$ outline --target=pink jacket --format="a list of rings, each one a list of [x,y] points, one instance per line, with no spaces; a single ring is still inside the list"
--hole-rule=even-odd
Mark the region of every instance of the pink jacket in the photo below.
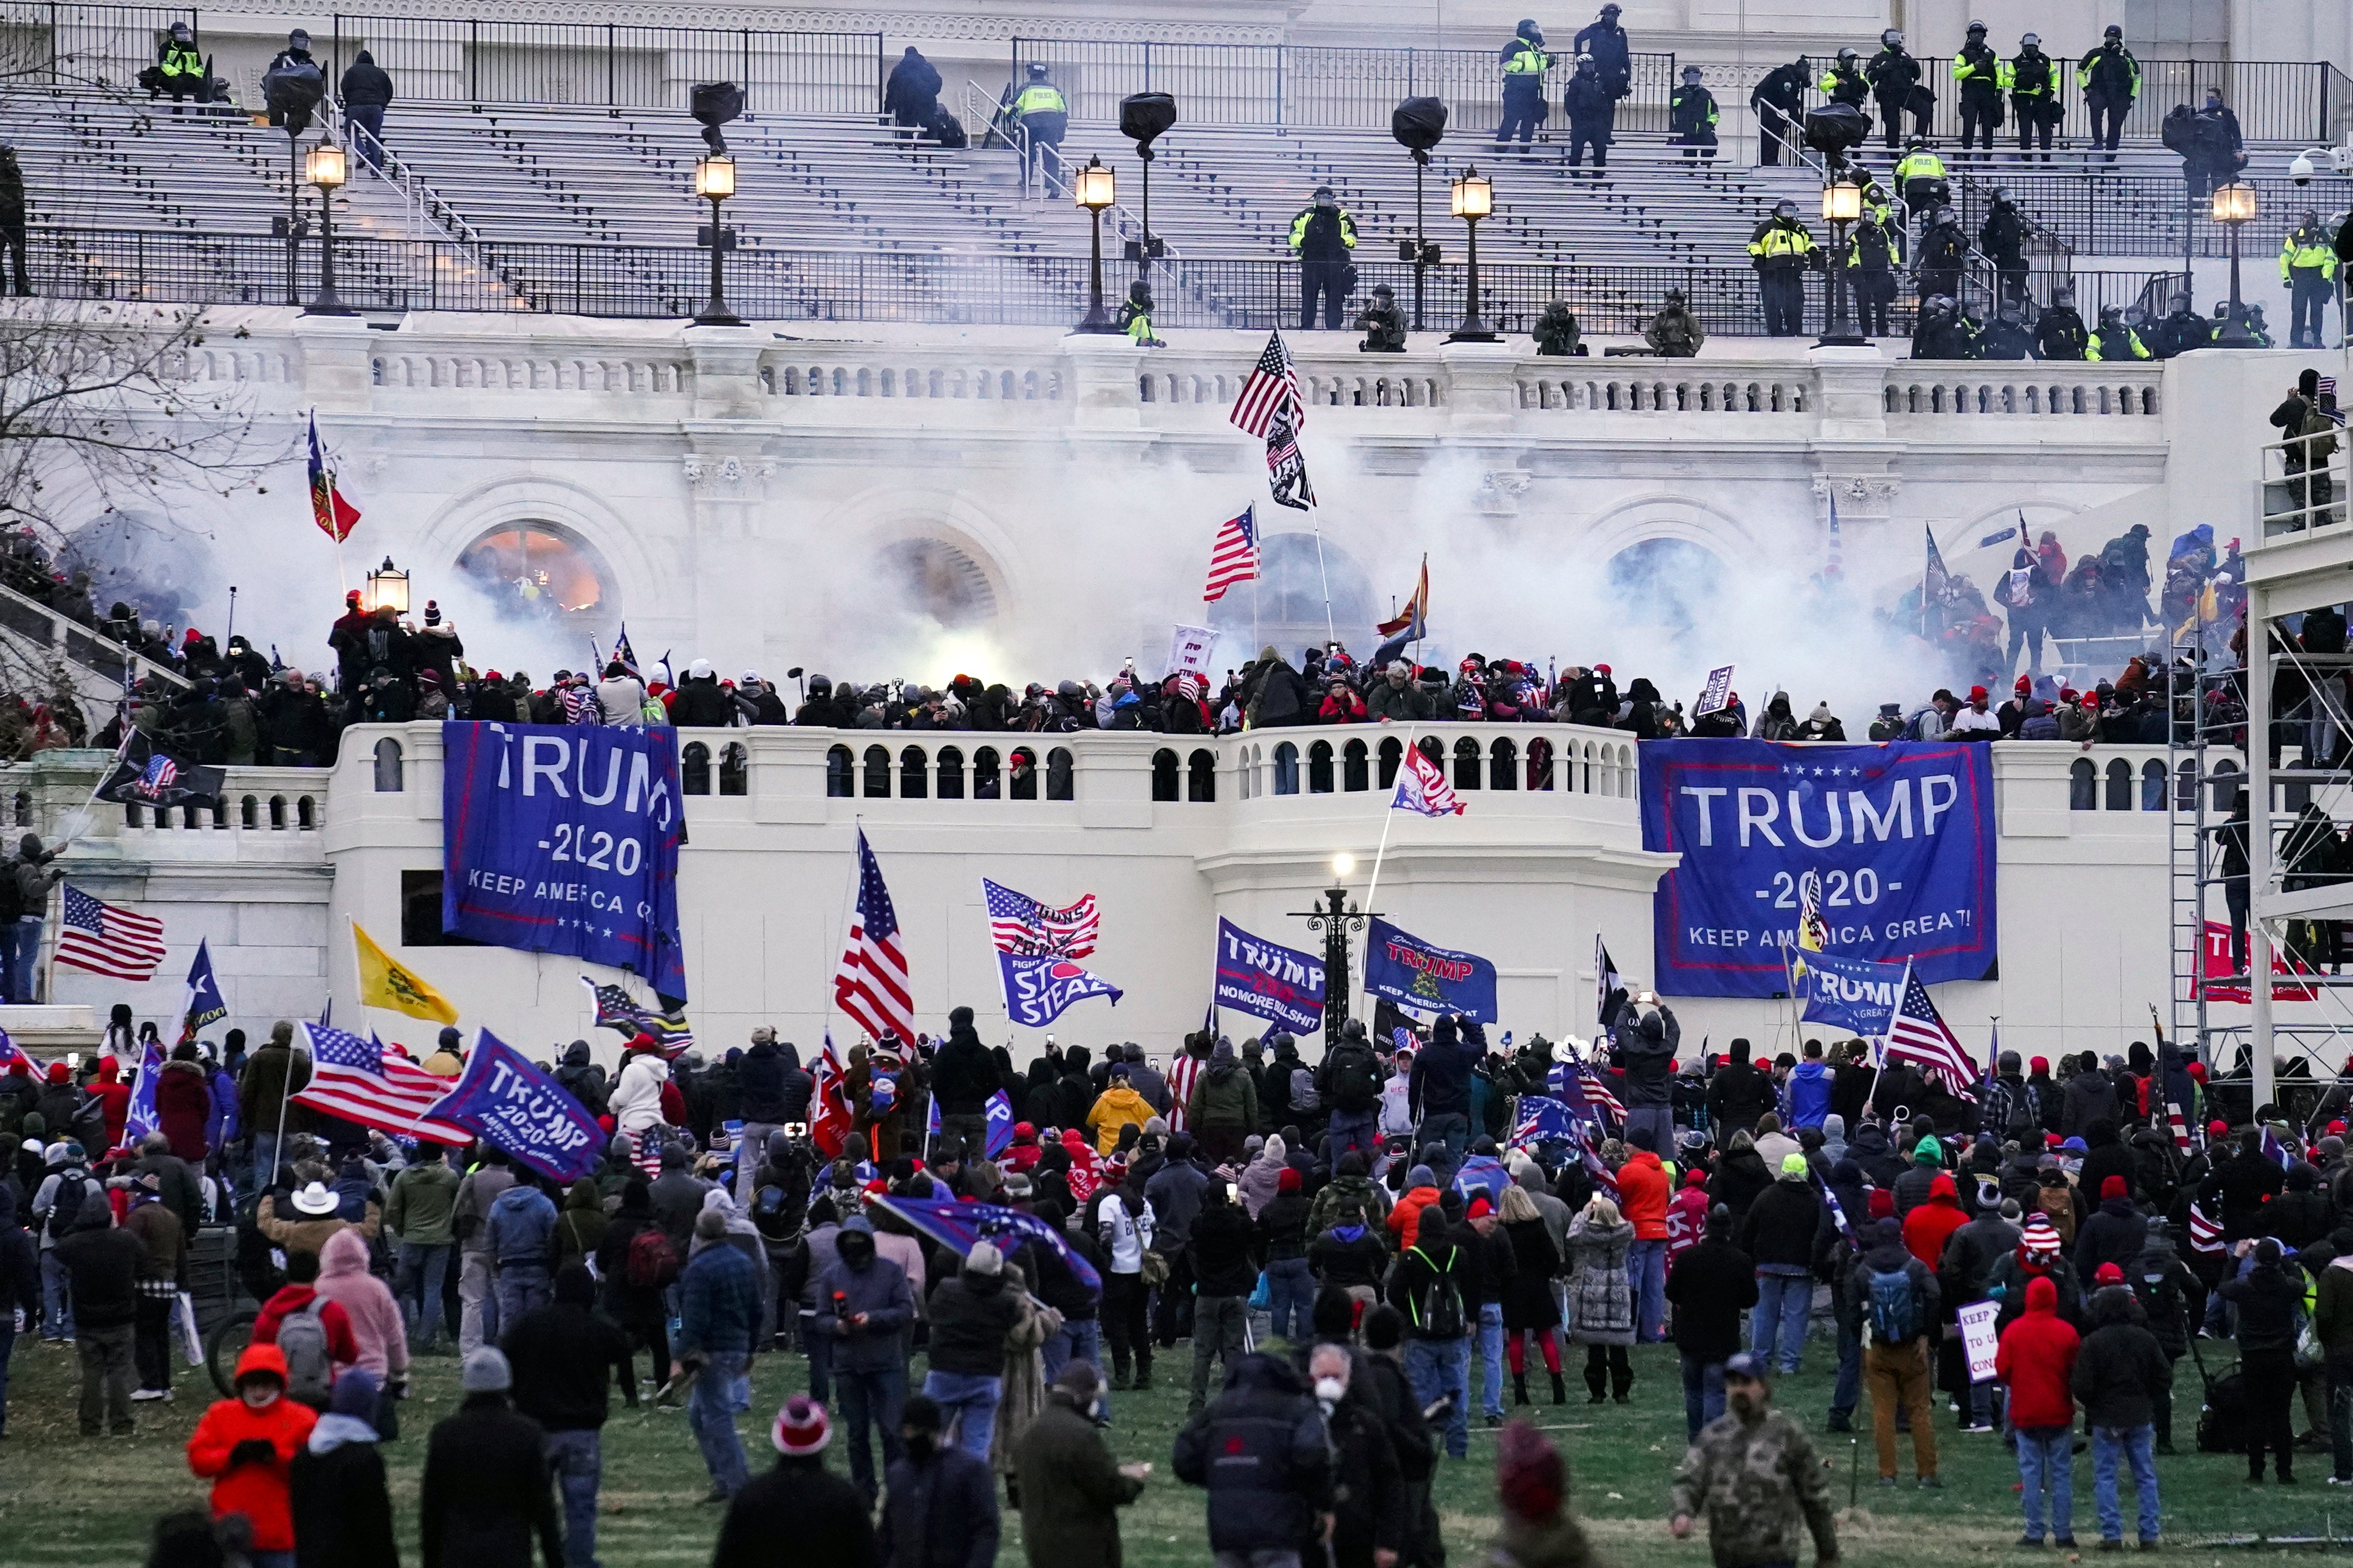
[[[922,1245],[913,1237],[901,1236],[878,1229],[874,1235],[875,1248],[878,1256],[899,1264],[907,1276],[919,1320],[927,1317],[924,1253]]]
[[[389,1288],[368,1271],[368,1246],[355,1231],[345,1228],[330,1238],[322,1251],[317,1292],[343,1306],[360,1350],[358,1363],[382,1383],[405,1376],[410,1362],[401,1311]]]

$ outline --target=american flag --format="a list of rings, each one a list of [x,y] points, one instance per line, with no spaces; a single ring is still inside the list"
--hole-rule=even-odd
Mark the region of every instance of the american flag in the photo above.
[[[1518,1107],[1518,1119],[1510,1137],[1510,1146],[1525,1148],[1547,1140],[1568,1141],[1577,1136],[1576,1113],[1567,1102],[1546,1096],[1522,1096]]]
[[[1278,409],[1266,437],[1266,458],[1272,498],[1278,504],[1296,510],[1311,510],[1317,503],[1295,437],[1298,422],[1293,408]]]
[[[1254,507],[1246,507],[1244,512],[1223,522],[1215,538],[1205,587],[1204,603],[1217,602],[1233,584],[1255,580],[1259,574],[1258,536],[1254,520]]]
[[[2193,1204],[2189,1210],[2189,1236],[2192,1251],[2203,1253],[2220,1253],[2225,1250],[2220,1225],[2207,1215],[2200,1205]]]
[[[581,982],[590,989],[596,1009],[595,1026],[611,1028],[626,1036],[649,1035],[659,1042],[665,1059],[673,1059],[695,1041],[691,1029],[683,1016],[668,1015],[638,1003],[622,985],[609,983],[600,985],[585,974]]]
[[[1404,750],[1405,767],[1398,773],[1391,809],[1406,809],[1431,817],[1462,814],[1465,808],[1458,799],[1442,769],[1417,746],[1409,746]]]
[[[1171,1132],[1187,1131],[1189,1100],[1198,1079],[1208,1065],[1204,1058],[1196,1057],[1189,1051],[1180,1051],[1165,1075],[1172,1100],[1172,1109],[1167,1119]]]
[[[1577,1065],[1579,1082],[1589,1102],[1606,1111],[1609,1117],[1619,1125],[1624,1125],[1626,1115],[1622,1102],[1609,1090],[1605,1082],[1589,1064],[1580,1061]]]
[[[1908,1061],[1939,1080],[1957,1095],[1969,1094],[1974,1089],[1977,1068],[1935,1006],[1925,984],[1908,963],[1901,990],[1902,999],[1890,1022],[1884,1055],[1888,1061]]]
[[[1100,914],[1094,896],[1091,892],[1068,908],[1053,909],[984,877],[983,885],[993,942],[997,951],[1017,955],[1047,955],[1078,959],[1093,953],[1100,930]]]
[[[310,1083],[291,1097],[292,1101],[359,1124],[462,1148],[474,1142],[474,1132],[458,1123],[427,1118],[423,1114],[449,1091],[450,1083],[384,1049],[379,1040],[307,1022],[299,1026],[313,1062]]]
[[[1303,425],[1303,405],[1295,366],[1278,331],[1271,332],[1261,356],[1243,385],[1229,414],[1229,423],[1254,436],[1266,437],[1277,412],[1288,409],[1293,429]]]
[[[149,982],[165,953],[160,920],[104,903],[68,883],[62,887],[62,921],[56,954],[58,962],[121,980],[141,983]]]
[[[151,799],[160,798],[176,782],[179,771],[176,762],[168,755],[157,754],[151,756],[135,788],[136,792]]]
[[[32,1061],[4,1030],[0,1030],[0,1074],[6,1074],[21,1063],[28,1075],[37,1070]]]
[[[2186,1119],[2180,1107],[2177,1102],[2168,1101],[2167,1106],[2168,1126],[2172,1139],[2178,1149],[2185,1152],[2191,1151],[2194,1146]]]
[[[601,722],[601,710],[593,689],[584,681],[565,687],[561,695],[565,724],[590,725]]]
[[[893,905],[869,843],[860,827],[857,842],[860,872],[858,899],[845,949],[835,979],[835,1004],[874,1039],[892,1033],[903,1041],[915,1038],[910,975]]]

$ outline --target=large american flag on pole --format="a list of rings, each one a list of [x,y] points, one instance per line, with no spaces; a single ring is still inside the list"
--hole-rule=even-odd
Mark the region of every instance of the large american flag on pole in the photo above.
[[[1257,531],[1254,521],[1254,507],[1246,507],[1244,512],[1223,522],[1215,539],[1205,587],[1204,603],[1214,603],[1222,597],[1228,588],[1238,583],[1255,580],[1259,576],[1260,562]]]
[[[461,1148],[474,1142],[475,1132],[461,1124],[429,1118],[424,1113],[450,1090],[449,1082],[385,1049],[379,1041],[307,1021],[299,1026],[313,1062],[310,1084],[290,1097],[293,1101],[353,1122]]]
[[[165,953],[161,921],[100,901],[68,883],[62,887],[62,915],[56,957],[59,963],[121,980],[141,983],[149,982]]]
[[[982,879],[993,943],[998,952],[1019,955],[1082,958],[1093,953],[1100,931],[1100,912],[1093,894],[1086,894],[1071,906],[1057,910],[986,878]]]
[[[1255,437],[1265,437],[1277,412],[1289,409],[1293,429],[1303,426],[1303,403],[1294,364],[1278,331],[1271,332],[1259,361],[1243,384],[1229,415],[1229,423]]]
[[[1891,1018],[1884,1056],[1889,1061],[1907,1061],[1944,1084],[1953,1094],[1973,1097],[1978,1065],[1971,1060],[1936,1009],[1926,985],[1907,962],[1899,1005]]]
[[[859,893],[845,950],[838,967],[835,984],[835,1004],[875,1040],[890,1033],[909,1043],[915,1037],[910,975],[892,901],[861,826],[858,833]]]

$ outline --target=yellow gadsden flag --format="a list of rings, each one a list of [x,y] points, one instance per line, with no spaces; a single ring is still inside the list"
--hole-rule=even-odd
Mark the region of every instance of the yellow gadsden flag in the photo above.
[[[457,1007],[428,984],[394,959],[354,922],[353,928],[356,949],[361,1003],[366,1006],[380,1007],[445,1025],[456,1024],[459,1015]]]

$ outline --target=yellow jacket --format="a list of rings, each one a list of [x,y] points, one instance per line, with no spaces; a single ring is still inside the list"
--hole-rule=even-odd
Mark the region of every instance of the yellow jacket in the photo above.
[[[2337,272],[2337,259],[2330,238],[2325,231],[2316,226],[2309,229],[2299,227],[2284,237],[2280,260],[2282,281],[2292,281],[2291,269],[2316,269],[2323,279],[2333,279]]]
[[[1121,1127],[1132,1123],[1140,1130],[1157,1113],[1138,1091],[1124,1084],[1115,1084],[1101,1094],[1086,1115],[1086,1125],[1096,1132],[1098,1154],[1108,1155],[1117,1148]]]

